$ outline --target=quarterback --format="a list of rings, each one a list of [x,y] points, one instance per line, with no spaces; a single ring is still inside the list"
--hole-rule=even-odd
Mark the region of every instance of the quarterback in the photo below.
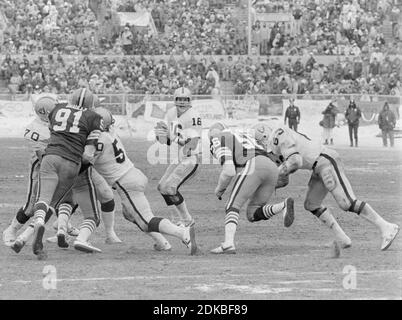
[[[195,175],[198,165],[200,159],[201,151],[202,120],[198,112],[192,108],[191,99],[191,93],[187,88],[181,87],[176,90],[174,96],[175,107],[168,110],[165,118],[166,122],[160,121],[155,128],[155,136],[160,143],[170,146],[177,144],[179,155],[178,164],[170,164],[158,184],[158,189],[168,206],[175,206],[177,212],[182,223],[187,226],[195,223],[187,208],[186,203],[179,189],[182,185]]]
[[[120,139],[111,127],[114,121],[110,112],[103,108],[98,108],[94,111],[103,117],[105,127],[105,131],[101,133],[97,142],[96,150],[93,161],[95,169],[102,175],[110,186],[118,192],[122,202],[122,209],[125,219],[137,225],[142,232],[149,233],[156,240],[156,244],[161,246],[160,250],[170,250],[170,245],[164,237],[161,237],[160,233],[166,234],[180,239],[187,247],[191,248],[191,255],[197,253],[197,246],[195,242],[195,234],[194,225],[186,226],[177,226],[167,219],[154,216],[148,201],[144,193],[147,183],[147,178],[131,161],[128,157]]]
[[[254,128],[256,132],[256,138],[258,142],[264,146],[266,150],[284,158],[284,161],[279,168],[279,175],[286,177],[300,169],[312,171],[304,204],[304,208],[309,211],[319,219],[334,232],[343,248],[351,246],[351,241],[339,225],[332,215],[330,209],[321,204],[329,191],[330,192],[342,210],[352,212],[369,221],[375,225],[381,233],[382,237],[381,250],[385,250],[389,247],[399,231],[399,227],[395,224],[386,221],[367,203],[358,199],[353,192],[351,185],[345,174],[342,162],[337,152],[320,144],[319,141],[315,142],[306,136],[281,125],[277,125],[257,124]]]

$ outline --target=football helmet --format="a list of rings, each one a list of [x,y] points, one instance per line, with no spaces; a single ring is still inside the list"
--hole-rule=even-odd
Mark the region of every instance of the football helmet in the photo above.
[[[211,126],[208,131],[208,135],[209,139],[210,139],[217,136],[218,135],[224,130],[228,129],[228,128],[224,123],[220,122],[217,122],[212,125]]]
[[[192,102],[192,98],[190,90],[184,87],[179,87],[181,88],[176,89],[174,93],[174,101],[175,105],[178,110],[178,113],[182,114],[183,113],[192,107],[191,100]]]
[[[273,129],[269,126],[266,124],[262,123],[258,123],[251,128],[254,132],[254,137],[257,142],[258,143],[263,146],[266,147],[269,138],[272,133]]]
[[[72,93],[72,94],[70,98],[70,103],[83,109],[92,109],[96,108],[100,106],[100,102],[99,98],[88,89],[86,88],[81,88],[76,90]]]
[[[112,115],[110,111],[105,108],[101,107],[98,107],[93,110],[103,118],[104,126],[105,130],[108,131],[109,131],[110,127],[115,123],[115,120]]]
[[[42,96],[38,98],[34,104],[34,111],[41,121],[45,122],[49,122],[48,116],[58,103],[57,98],[55,95],[48,94]]]

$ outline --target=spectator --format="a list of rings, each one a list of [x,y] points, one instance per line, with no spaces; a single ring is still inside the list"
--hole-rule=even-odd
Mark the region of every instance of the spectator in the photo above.
[[[285,125],[288,118],[288,124],[289,128],[293,129],[293,130],[297,131],[298,124],[300,123],[300,111],[298,107],[294,105],[294,98],[290,98],[289,101],[290,105],[288,107],[285,112],[285,117],[284,121]]]
[[[392,147],[394,146],[394,130],[396,122],[396,117],[394,113],[389,107],[388,102],[385,102],[385,103],[382,110],[379,115],[378,120],[379,127],[382,133],[383,146],[387,148],[387,140],[388,136],[389,136],[391,148]]]
[[[355,143],[355,147],[358,147],[358,134],[359,120],[361,117],[361,111],[357,106],[354,100],[355,99],[351,99],[348,107],[345,114],[345,119],[346,119],[348,123],[349,133],[350,142],[350,146],[353,147],[353,136]]]
[[[339,112],[336,106],[336,103],[337,99],[333,97],[330,103],[322,113],[323,115],[323,119],[320,123],[323,127],[323,136],[325,141],[324,144],[327,145],[329,144],[333,145],[333,130],[336,124],[337,113]]]

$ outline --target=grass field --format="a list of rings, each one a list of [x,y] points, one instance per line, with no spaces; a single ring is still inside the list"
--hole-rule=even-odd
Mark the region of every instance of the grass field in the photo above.
[[[293,174],[289,187],[277,191],[273,203],[291,195],[296,201],[296,220],[289,230],[284,228],[281,217],[275,217],[269,221],[250,224],[242,211],[237,237],[237,255],[213,256],[207,252],[223,241],[224,204],[213,196],[219,168],[212,165],[202,165],[198,175],[190,184],[183,186],[182,192],[196,221],[197,242],[204,254],[190,257],[186,248],[177,239],[169,239],[173,247],[171,252],[153,252],[151,238],[143,234],[133,225],[124,220],[118,207],[116,218],[116,230],[124,244],[111,246],[104,244],[103,225],[94,236],[92,242],[104,251],[99,254],[85,254],[71,249],[62,251],[54,245],[47,244],[48,256],[47,261],[37,261],[28,244],[20,254],[16,254],[4,245],[0,245],[0,299],[373,299],[402,299],[402,236],[398,237],[388,251],[380,252],[381,238],[375,227],[351,213],[344,213],[339,210],[332,198],[328,197],[325,204],[333,208],[335,216],[353,241],[352,247],[341,252],[340,259],[330,258],[331,250],[325,246],[333,240],[332,234],[314,217],[303,209],[304,196],[309,175],[306,171]],[[389,221],[402,225],[401,181],[402,167],[400,150],[365,148],[352,149],[345,147],[338,149],[347,167],[346,172],[359,198],[369,202]],[[19,139],[1,139],[0,147],[0,229],[4,230],[25,198],[29,154],[26,143]],[[145,157],[148,143],[124,140],[130,157],[149,178],[147,195],[155,214],[166,217],[173,217],[173,210],[167,209],[162,198],[156,190],[156,185],[166,166],[161,165],[153,166],[148,165]],[[46,265],[55,266],[57,274],[57,290],[45,290],[42,285],[43,270]],[[356,289],[344,289],[344,268],[349,265],[356,268]],[[73,224],[78,225],[82,218],[78,215],[73,217]],[[46,236],[52,233],[48,230]]]

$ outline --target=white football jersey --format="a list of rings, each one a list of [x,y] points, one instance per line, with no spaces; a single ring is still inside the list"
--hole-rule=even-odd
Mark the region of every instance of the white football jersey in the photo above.
[[[189,109],[179,117],[177,115],[177,111],[175,107],[169,109],[166,115],[165,119],[167,123],[168,127],[169,135],[173,142],[179,137],[185,140],[195,138],[200,138],[197,148],[191,152],[191,155],[195,155],[201,153],[201,147],[202,125],[202,120],[199,113],[193,108]]]
[[[95,160],[94,167],[97,172],[104,177],[107,182],[111,186],[118,180],[126,174],[134,165],[128,157],[121,141],[117,134],[113,131],[108,132],[102,132],[99,137],[95,154]]]
[[[39,118],[35,118],[32,122],[28,124],[25,130],[24,137],[26,139],[30,142],[31,151],[33,152],[32,158],[36,160],[37,158],[36,151],[44,151],[49,141],[50,137],[50,131],[47,123],[43,122]]]
[[[279,156],[283,156],[286,161],[292,154],[299,153],[303,160],[301,169],[311,170],[313,165],[321,153],[324,151],[325,147],[321,145],[320,141],[314,141],[305,135],[297,132],[285,126],[279,126],[274,128],[273,132],[268,139],[267,149],[275,154]]]

